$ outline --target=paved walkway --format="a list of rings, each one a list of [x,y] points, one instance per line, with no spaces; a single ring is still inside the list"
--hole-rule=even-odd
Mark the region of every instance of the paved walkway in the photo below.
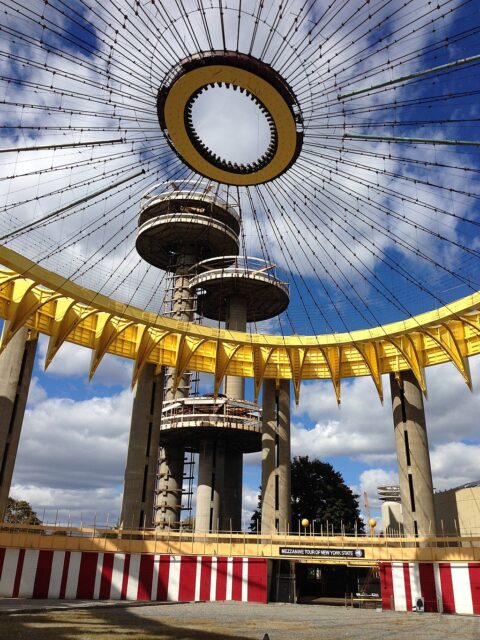
[[[117,640],[200,640],[263,639],[266,633],[270,640],[342,640],[351,638],[357,640],[410,640],[418,638],[422,640],[480,640],[480,618],[428,614],[384,612],[377,610],[362,610],[339,607],[277,604],[261,605],[238,603],[198,603],[172,604],[47,601],[0,600],[0,637],[10,640],[51,640],[106,640],[113,637]]]

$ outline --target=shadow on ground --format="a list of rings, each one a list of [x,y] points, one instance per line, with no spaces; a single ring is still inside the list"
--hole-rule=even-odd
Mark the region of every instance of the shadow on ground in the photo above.
[[[161,607],[170,605],[159,605],[155,609],[155,617],[135,615],[135,607],[99,607],[15,613],[0,613],[0,637],[10,640],[52,640],[106,640],[113,637],[117,640],[147,640],[151,639],[162,640],[178,639],[185,640],[231,640],[234,636],[240,640],[250,640],[245,636],[224,634],[218,629],[206,628],[205,620],[189,619],[188,627],[182,619],[181,607],[179,604],[178,619],[169,617],[169,623],[162,622]],[[205,628],[201,630],[197,629],[202,623]],[[197,628],[190,629],[190,625]]]

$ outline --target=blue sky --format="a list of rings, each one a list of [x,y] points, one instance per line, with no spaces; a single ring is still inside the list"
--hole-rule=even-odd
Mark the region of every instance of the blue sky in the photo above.
[[[240,192],[245,252],[277,262],[291,287],[289,313],[259,325],[261,332],[306,334],[362,328],[403,318],[442,305],[480,288],[478,227],[480,154],[478,147],[342,140],[343,133],[480,141],[478,96],[480,81],[477,63],[341,101],[336,95],[480,53],[480,7],[474,1],[443,0],[432,7],[419,0],[363,3],[352,0],[333,14],[327,2],[290,2],[291,11],[276,23],[274,2],[263,8],[255,42],[251,41],[257,2],[244,2],[238,48],[262,56],[287,78],[298,96],[305,118],[304,148],[294,168],[271,185]],[[2,19],[0,121],[7,147],[123,138],[121,142],[106,146],[5,154],[0,157],[0,235],[145,168],[146,173],[79,206],[47,226],[8,241],[8,245],[86,286],[155,311],[161,310],[165,275],[145,265],[133,251],[140,196],[157,181],[192,177],[165,142],[158,124],[155,101],[161,79],[176,61],[197,49],[185,21],[170,4],[171,18],[146,2],[134,13],[131,2],[19,2],[6,1]],[[90,352],[65,344],[46,374],[41,367],[47,340],[42,337],[14,482],[15,496],[28,498],[40,512],[118,513],[128,431],[131,363],[107,357],[91,383],[86,383]],[[396,480],[387,380],[383,409],[370,379],[344,382],[341,409],[337,408],[331,382],[305,382],[299,409],[292,414],[293,453],[317,455],[338,467],[350,485],[374,498],[376,484]],[[427,371],[429,397],[426,406],[435,483],[438,489],[478,479],[478,368],[475,360],[471,362],[474,390],[471,394],[451,364]],[[198,126],[226,158],[262,146],[262,119],[243,115],[232,96],[216,93],[197,107]],[[255,505],[259,476],[258,455],[245,463],[245,519]],[[237,13],[233,4],[225,13],[228,46],[236,48]],[[206,10],[211,38],[221,47],[218,6]],[[205,30],[194,3],[187,2],[197,38],[207,49]],[[271,25],[277,30],[268,41]]]

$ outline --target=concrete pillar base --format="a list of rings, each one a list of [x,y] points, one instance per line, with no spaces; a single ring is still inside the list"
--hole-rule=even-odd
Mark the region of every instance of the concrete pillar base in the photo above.
[[[225,470],[225,443],[223,439],[205,439],[201,444],[199,458],[197,496],[195,523],[195,532],[219,531],[221,526],[221,514],[220,510],[223,497],[223,489]]]
[[[124,484],[121,519],[121,526],[126,529],[149,528],[153,526],[154,518],[154,497],[156,482],[161,413],[162,409],[164,385],[164,371],[156,375],[156,366],[147,362],[142,370],[136,385],[133,407]]]
[[[159,469],[157,481],[157,488],[155,504],[155,522],[156,528],[160,530],[171,529],[178,529],[181,522],[181,510],[185,452],[184,447],[176,444],[168,444],[160,449]]]
[[[288,532],[291,518],[291,470],[290,447],[290,382],[286,380],[275,381],[266,379],[263,384],[262,435],[262,509],[261,530],[262,534],[271,534],[277,532]]]
[[[16,457],[33,369],[38,340],[31,330],[22,327],[14,336],[0,355],[0,521],[3,520],[7,506]]]

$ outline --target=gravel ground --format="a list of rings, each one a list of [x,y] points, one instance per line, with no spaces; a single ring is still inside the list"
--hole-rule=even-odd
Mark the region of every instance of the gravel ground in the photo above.
[[[425,640],[480,640],[480,618],[427,614],[384,612],[373,610],[346,609],[341,607],[277,604],[263,605],[236,603],[133,604],[52,602],[53,601],[0,601],[0,638],[7,640],[107,640],[113,637],[117,640],[161,640],[165,639],[200,640],[263,639],[267,633],[269,640],[336,640],[350,638],[357,640],[411,640],[416,637]]]

